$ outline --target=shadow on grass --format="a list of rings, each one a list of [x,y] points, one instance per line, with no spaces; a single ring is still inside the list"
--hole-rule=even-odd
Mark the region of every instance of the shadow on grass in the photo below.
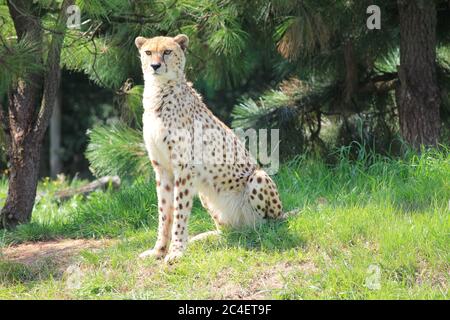
[[[430,208],[430,204],[425,203],[411,200],[412,201],[403,200],[405,201],[399,201],[395,203],[394,203],[396,211],[398,212],[407,215],[413,214],[417,214],[426,210]]]
[[[281,252],[296,248],[304,248],[306,245],[306,240],[301,235],[290,230],[289,225],[289,220],[278,221],[274,220],[253,228],[247,228],[239,230],[224,230],[222,244],[218,244],[219,247],[223,246],[259,251],[272,251]]]

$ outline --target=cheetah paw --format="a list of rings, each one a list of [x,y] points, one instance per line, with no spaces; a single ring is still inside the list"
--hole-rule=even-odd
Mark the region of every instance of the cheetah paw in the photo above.
[[[151,249],[146,251],[145,251],[140,254],[139,257],[140,259],[144,259],[149,257],[153,257],[157,259],[164,257],[165,253],[164,251],[156,249]]]
[[[183,253],[184,252],[180,251],[176,250],[178,251],[173,251],[168,253],[168,255],[164,258],[165,263],[171,264],[177,261],[182,257]]]

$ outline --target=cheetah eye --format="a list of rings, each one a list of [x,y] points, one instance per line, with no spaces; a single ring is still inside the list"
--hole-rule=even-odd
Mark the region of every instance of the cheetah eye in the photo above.
[[[146,55],[151,56],[152,54],[152,52],[150,51],[145,51]]]
[[[172,51],[173,50],[165,50],[164,53],[164,55],[170,55]]]

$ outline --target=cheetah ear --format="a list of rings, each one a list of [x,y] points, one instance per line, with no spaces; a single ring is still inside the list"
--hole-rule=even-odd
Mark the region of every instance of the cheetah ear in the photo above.
[[[147,39],[143,37],[140,36],[135,39],[135,44],[138,49],[140,49],[144,43],[145,43]]]
[[[183,51],[185,51],[186,50],[188,46],[189,40],[188,36],[184,34],[180,34],[175,37],[174,36],[174,41],[178,43]]]

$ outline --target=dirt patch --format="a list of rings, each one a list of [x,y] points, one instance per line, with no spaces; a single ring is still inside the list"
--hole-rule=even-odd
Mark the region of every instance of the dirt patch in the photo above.
[[[106,247],[110,245],[112,241],[110,240],[64,239],[63,240],[59,240],[40,242],[31,242],[12,246],[1,249],[1,257],[6,260],[20,263],[28,265],[33,265],[41,261],[47,260],[51,260],[62,269],[68,266],[79,252],[86,249],[93,250]]]
[[[295,273],[300,272],[306,274],[311,274],[317,272],[317,267],[311,262],[307,261],[302,263],[291,263],[287,262],[279,263],[265,271],[259,276],[254,278],[247,291],[247,296],[241,297],[244,299],[266,299],[271,292],[275,290],[280,290],[284,288],[287,282],[294,272]]]
[[[249,285],[245,286],[230,281],[230,275],[233,270],[224,270],[219,278],[212,284],[213,292],[215,292],[215,298],[224,299],[246,299],[250,300],[265,299],[269,298],[272,291],[280,290],[284,288],[288,279],[295,273],[299,272],[307,274],[312,274],[318,271],[314,263],[307,261],[309,262],[297,263],[283,262],[269,267],[261,272],[251,280]]]

